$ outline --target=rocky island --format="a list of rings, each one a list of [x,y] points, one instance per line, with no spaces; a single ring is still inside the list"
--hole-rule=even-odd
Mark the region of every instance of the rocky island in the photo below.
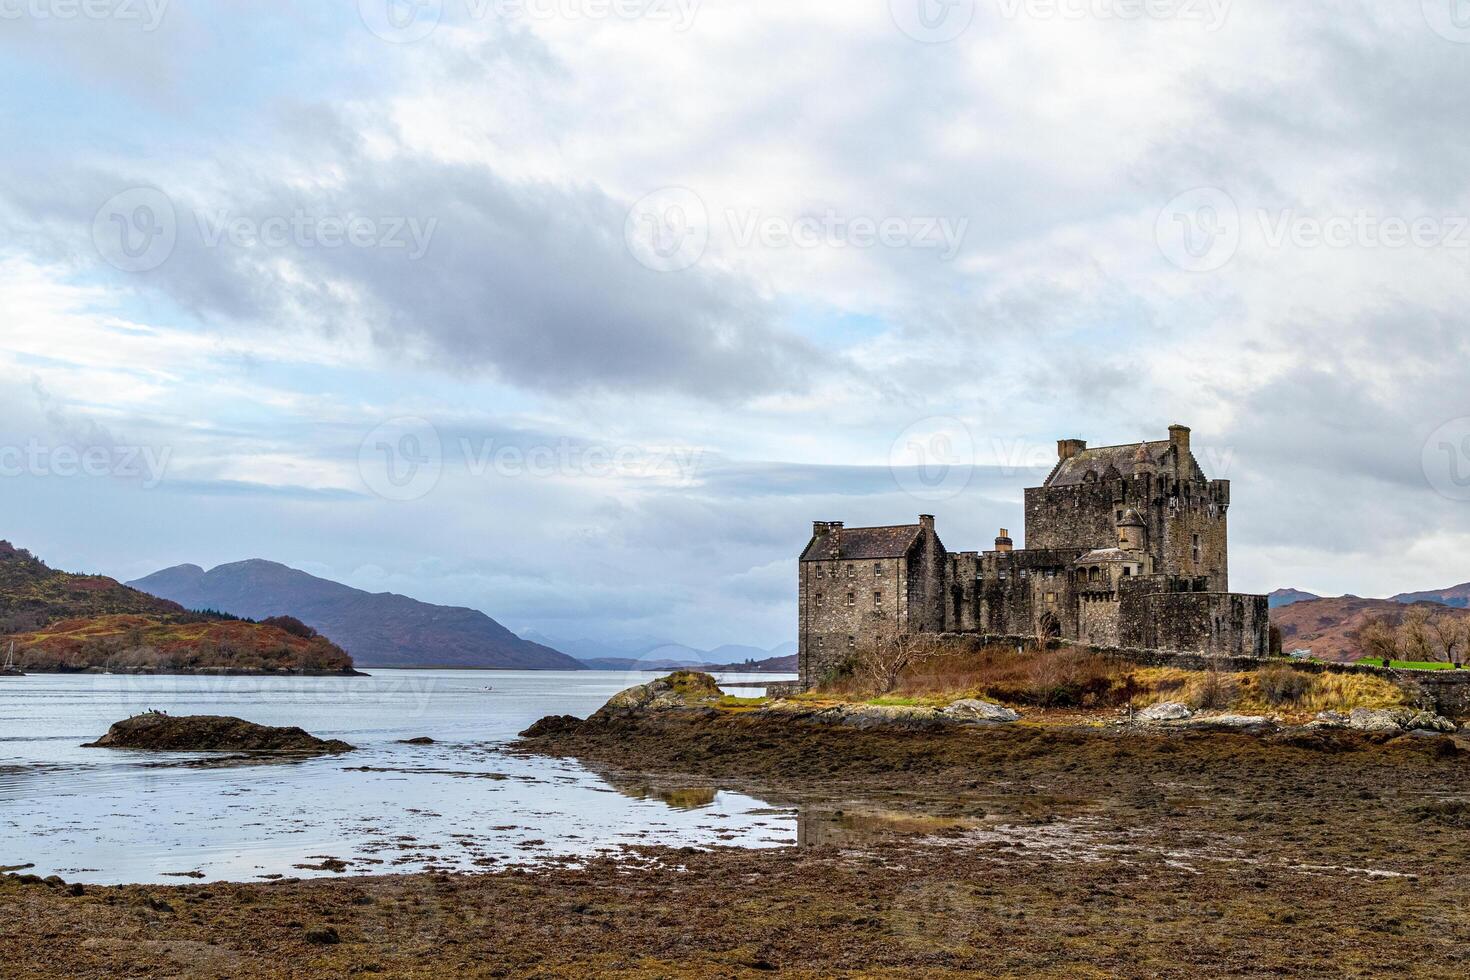
[[[83,747],[165,751],[232,751],[256,754],[299,755],[337,754],[353,751],[355,747],[339,740],[322,740],[297,727],[273,727],[256,724],[234,717],[210,716],[172,716],[159,712],[146,712],[113,724],[105,735]]]

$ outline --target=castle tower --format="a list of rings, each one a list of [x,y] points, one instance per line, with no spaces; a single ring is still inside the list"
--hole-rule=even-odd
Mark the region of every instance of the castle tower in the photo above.
[[[1145,522],[1136,509],[1128,508],[1117,523],[1118,541],[1118,548],[1125,551],[1145,551],[1147,547],[1147,531]]]

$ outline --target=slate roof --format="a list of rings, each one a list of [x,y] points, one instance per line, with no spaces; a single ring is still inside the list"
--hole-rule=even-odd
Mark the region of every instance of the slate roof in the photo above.
[[[844,528],[840,533],[833,531],[824,536],[814,536],[801,557],[801,561],[862,560],[904,557],[917,541],[922,531],[921,525],[862,528]],[[840,554],[836,545],[840,539]]]
[[[1089,471],[1095,473],[1099,481],[1132,478],[1141,462],[1137,459],[1140,443],[1117,446],[1090,448],[1071,458],[1059,462],[1045,483],[1047,487],[1071,486],[1087,482],[1085,478]],[[1162,469],[1162,462],[1172,449],[1171,443],[1167,440],[1142,443],[1154,465]]]

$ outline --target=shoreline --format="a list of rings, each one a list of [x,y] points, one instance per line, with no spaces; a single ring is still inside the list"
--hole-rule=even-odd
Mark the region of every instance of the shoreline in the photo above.
[[[1271,738],[1220,732],[1129,733],[1026,725],[909,730],[861,729],[669,711],[655,717],[613,717],[513,743],[518,753],[575,759],[611,784],[647,786],[672,806],[733,789],[801,813],[798,846],[764,850],[626,845],[610,858],[559,859],[482,874],[382,875],[253,883],[75,886],[12,875],[0,879],[4,953],[15,977],[154,972],[274,977],[361,972],[401,976],[755,976],[776,969],[791,975],[1015,976],[1463,976],[1470,959],[1470,881],[1462,871],[1470,857],[1470,747],[1454,736],[1434,740],[1334,731]]]

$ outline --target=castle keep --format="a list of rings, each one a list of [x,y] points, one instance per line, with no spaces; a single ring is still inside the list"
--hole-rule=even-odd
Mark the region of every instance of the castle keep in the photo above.
[[[1190,450],[1190,428],[1175,425],[1166,440],[1091,449],[1082,440],[1060,440],[1057,463],[1042,486],[1025,490],[1025,550],[1018,550],[1004,528],[988,552],[949,552],[940,540],[933,516],[923,515],[915,525],[847,529],[842,522],[818,522],[799,562],[799,671],[806,687],[871,647],[902,633],[963,633],[1002,636],[1043,636],[1100,646],[1261,657],[1268,655],[1268,599],[1228,592],[1227,514],[1230,502],[1229,481],[1208,479]]]

